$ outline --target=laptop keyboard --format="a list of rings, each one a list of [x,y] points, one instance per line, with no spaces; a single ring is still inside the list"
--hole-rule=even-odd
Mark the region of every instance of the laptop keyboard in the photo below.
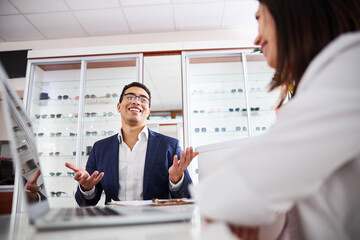
[[[46,215],[43,217],[45,217],[44,221],[67,221],[74,218],[90,217],[117,216],[121,215],[121,214],[107,207],[82,207],[80,208],[60,208],[56,210],[54,209]]]

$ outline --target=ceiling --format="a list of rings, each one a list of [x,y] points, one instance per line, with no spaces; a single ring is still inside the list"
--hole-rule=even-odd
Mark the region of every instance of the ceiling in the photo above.
[[[253,30],[257,28],[257,24],[254,15],[259,2],[255,0],[0,0],[0,42],[32,41],[36,40],[59,39],[121,35],[126,34],[203,30],[226,29]]]
[[[254,16],[258,6],[258,0],[0,0],[0,43],[35,41],[41,40],[82,38],[129,35],[150,33],[214,30],[225,29],[236,29],[240,31],[253,31],[257,29],[257,23]],[[144,83],[153,91],[153,100],[152,109],[157,110],[182,109],[181,72],[181,56],[169,56],[167,57],[148,57],[144,59]]]

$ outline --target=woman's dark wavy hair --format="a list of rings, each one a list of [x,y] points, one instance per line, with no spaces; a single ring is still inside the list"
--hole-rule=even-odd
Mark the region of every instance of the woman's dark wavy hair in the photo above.
[[[360,31],[360,0],[257,0],[267,7],[275,22],[277,34],[277,39],[278,57],[277,61],[276,72],[270,84],[270,91],[281,86],[282,92],[278,106],[281,106],[288,94],[294,96],[301,78],[309,64],[318,53],[330,42],[342,33],[356,31]]]

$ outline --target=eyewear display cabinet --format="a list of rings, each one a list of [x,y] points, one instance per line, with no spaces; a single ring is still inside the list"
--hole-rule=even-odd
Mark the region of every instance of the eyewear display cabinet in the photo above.
[[[125,85],[132,82],[142,82],[142,54],[129,54],[127,55],[119,55],[88,57],[29,60],[28,65],[27,82],[25,100],[26,107],[32,121],[41,165],[49,199],[52,207],[74,206],[74,195],[77,185],[73,178],[75,173],[64,166],[68,162],[84,168],[94,142],[101,139],[115,134],[119,132],[121,125],[120,115],[117,111],[117,104],[122,90]]]
[[[276,91],[268,92],[268,86],[275,72],[268,66],[263,54],[251,53],[251,50],[230,50],[223,51],[183,52],[182,57],[183,65],[184,113],[185,146],[190,146],[197,147],[203,145],[243,138],[248,138],[260,135],[266,132],[276,119],[275,112],[275,105],[280,93]],[[188,168],[194,181],[197,182],[197,162],[195,159]]]

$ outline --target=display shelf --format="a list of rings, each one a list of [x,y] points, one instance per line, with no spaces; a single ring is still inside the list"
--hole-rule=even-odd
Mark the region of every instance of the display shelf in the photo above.
[[[103,90],[104,89],[122,88],[124,86],[123,82],[129,82],[136,81],[136,78],[131,77],[127,77],[121,78],[117,77],[115,78],[103,78],[91,79],[87,79],[87,89],[98,89],[100,86]],[[81,79],[58,80],[54,79],[56,80],[48,80],[34,81],[34,86],[41,90],[47,90],[50,88],[55,88],[58,90],[79,90],[79,80]]]

